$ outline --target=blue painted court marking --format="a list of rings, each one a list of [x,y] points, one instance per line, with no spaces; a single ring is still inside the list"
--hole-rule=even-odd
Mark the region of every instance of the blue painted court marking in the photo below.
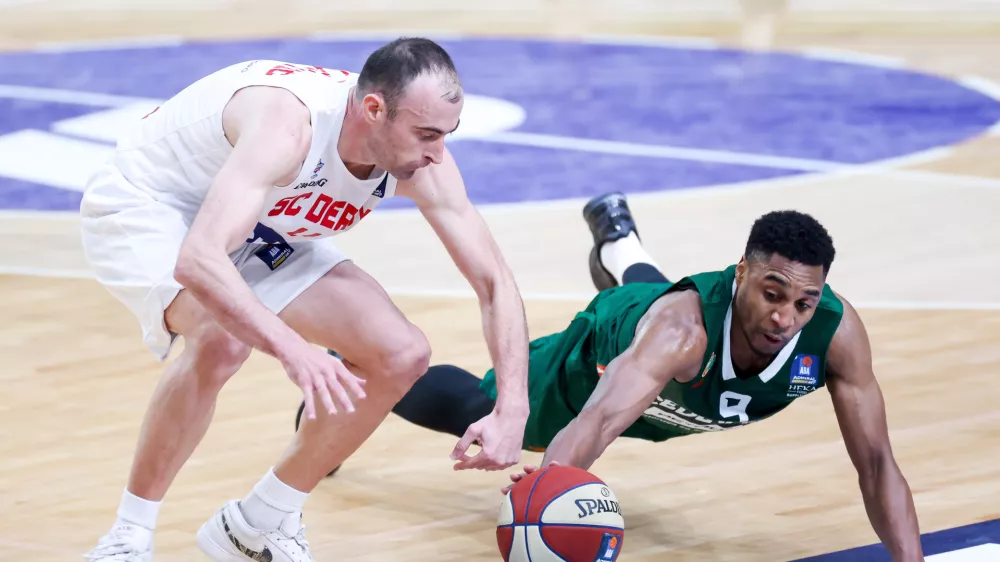
[[[993,562],[1000,561],[1000,519],[989,521],[923,534],[921,541],[926,560],[930,562]],[[876,544],[798,560],[794,562],[891,562],[891,558],[883,545]]]
[[[880,161],[955,143],[981,133],[1000,120],[1000,102],[951,80],[904,69],[780,53],[766,54],[698,47],[535,40],[447,38],[440,41],[454,57],[468,94],[508,101],[525,111],[521,124],[497,135],[449,141],[475,203],[511,203],[585,197],[606,191],[653,192],[769,179]],[[85,177],[113,145],[106,128],[123,122],[117,110],[135,99],[165,99],[195,80],[226,65],[259,57],[356,70],[383,39],[316,38],[233,42],[171,42],[167,44],[0,54],[0,209],[76,211]],[[388,207],[409,205],[397,197],[384,203]]]

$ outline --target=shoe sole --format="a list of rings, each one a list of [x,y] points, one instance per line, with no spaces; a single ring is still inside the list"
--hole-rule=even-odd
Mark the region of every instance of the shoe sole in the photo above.
[[[598,255],[598,251],[595,246],[591,251],[588,261],[592,281],[596,289],[600,292],[618,286],[618,282],[603,266],[600,262]]]

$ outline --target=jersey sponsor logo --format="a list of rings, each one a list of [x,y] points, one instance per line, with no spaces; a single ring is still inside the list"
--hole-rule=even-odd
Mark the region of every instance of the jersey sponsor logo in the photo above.
[[[310,179],[315,179],[318,175],[319,171],[324,167],[324,162],[320,158],[317,165],[314,169],[312,175]]]
[[[714,364],[717,355],[713,352],[708,361],[701,375],[702,379],[706,376]]]
[[[699,415],[683,407],[668,399],[657,397],[653,404],[643,413],[643,417],[655,422],[662,423],[692,432],[712,432],[725,430],[742,424],[738,421],[713,420]]]
[[[713,352],[708,361],[701,375],[697,381],[692,385],[692,389],[700,387],[704,383],[704,379],[710,371],[714,363],[717,355]]]
[[[819,379],[818,374],[819,359],[816,355],[798,354],[793,361],[790,372],[789,386],[787,397],[792,398],[796,398],[804,396],[817,388]]]
[[[276,244],[274,245],[268,245],[254,253],[255,255],[265,263],[272,272],[276,269],[289,258],[294,251],[292,247],[286,244]]]
[[[385,189],[387,182],[388,178],[388,174],[386,174],[382,181],[377,188],[373,191],[372,196],[379,198],[383,198],[385,194]]]
[[[325,186],[328,181],[326,178],[321,178],[317,180],[305,182],[301,182],[296,187],[292,188],[296,190],[312,187],[321,187]],[[317,177],[314,174],[313,178]]]

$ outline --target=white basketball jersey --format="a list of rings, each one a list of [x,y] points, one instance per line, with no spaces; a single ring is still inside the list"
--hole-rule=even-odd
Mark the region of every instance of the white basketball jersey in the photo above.
[[[278,61],[256,60],[239,63],[220,70],[192,84],[144,117],[136,127],[119,140],[113,162],[130,183],[158,200],[179,210],[191,221],[200,207],[214,179],[233,149],[225,135],[222,124],[223,110],[234,93],[247,86],[264,85],[284,88],[296,95],[311,112],[312,142],[299,174],[288,186],[276,186],[268,195],[255,231],[247,234],[248,240],[272,244],[313,240],[337,234],[350,229],[371,212],[383,198],[392,197],[397,180],[384,171],[376,169],[370,178],[360,181],[349,172],[338,154],[337,145],[351,88],[356,84],[358,75],[344,71]]]

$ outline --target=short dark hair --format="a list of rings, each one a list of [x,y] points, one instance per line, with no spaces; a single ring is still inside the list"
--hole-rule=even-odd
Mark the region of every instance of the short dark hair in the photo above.
[[[810,215],[792,210],[772,211],[760,217],[753,223],[744,254],[747,260],[767,261],[774,254],[780,255],[791,261],[811,266],[823,266],[824,274],[828,273],[835,256],[835,251],[832,240],[826,229]]]
[[[397,102],[413,80],[424,73],[442,73],[445,79],[455,82],[456,88],[455,96],[448,101],[457,102],[460,96],[460,83],[457,71],[451,58],[445,49],[430,39],[418,38],[400,37],[374,51],[367,59],[359,75],[357,83],[358,100],[371,93],[380,93],[387,104],[389,119],[395,118]]]

